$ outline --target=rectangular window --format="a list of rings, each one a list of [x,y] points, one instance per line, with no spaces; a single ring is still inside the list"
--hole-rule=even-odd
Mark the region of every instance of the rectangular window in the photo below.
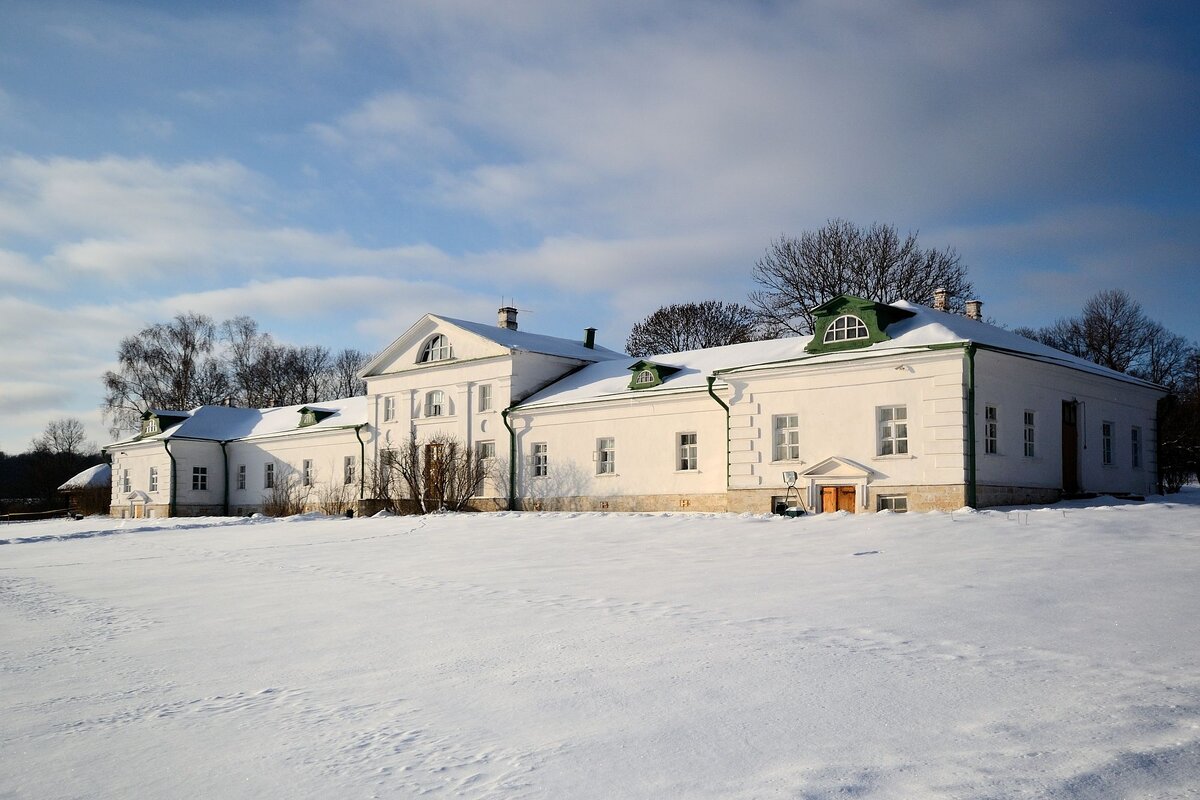
[[[1140,469],[1142,465],[1141,438],[1141,432],[1140,428],[1135,426],[1131,428],[1131,464],[1134,469]]]
[[[397,466],[399,462],[398,452],[395,449],[390,448],[381,450],[381,462],[384,468],[389,471]]]
[[[150,467],[149,474],[149,492],[158,492],[158,474],[157,467]]]
[[[774,460],[781,461],[800,460],[799,444],[799,434],[798,415],[778,415],[773,418],[773,424]]]
[[[907,420],[906,406],[900,405],[896,406],[880,407],[878,411],[879,455],[898,455],[908,453]]]
[[[269,489],[273,488],[275,483],[275,467],[274,463],[270,462],[264,465],[264,488]]]
[[[545,443],[534,443],[532,446],[532,456],[531,460],[532,472],[532,477],[546,477],[548,474],[548,445]]]
[[[1102,464],[1108,466],[1113,465],[1113,439],[1114,423],[1106,421],[1102,422]]]
[[[313,461],[310,459],[304,459],[302,462],[302,471],[301,478],[302,486],[307,487],[311,487],[313,484]]]
[[[1024,456],[1033,458],[1036,452],[1035,445],[1035,412],[1027,409],[1024,413]]]
[[[696,433],[682,433],[678,435],[678,453],[677,468],[681,471],[694,471],[698,469],[698,462],[697,457],[698,453]]]
[[[476,446],[476,456],[478,461],[482,462],[494,459],[496,455],[495,441],[479,441]]]
[[[426,417],[437,417],[442,416],[445,412],[445,395],[443,391],[439,390],[434,390],[427,393],[426,398],[425,411]]]
[[[208,487],[207,484],[207,468],[200,466],[193,467],[192,482],[192,489],[195,491],[206,491]]]
[[[907,497],[902,495],[886,495],[878,497],[878,510],[882,511],[886,510],[898,513],[902,513],[907,512],[908,508],[907,503]]]
[[[131,480],[128,468],[127,469],[122,470],[122,479],[121,481],[122,491],[127,493],[131,491]]]
[[[597,439],[596,450],[596,475],[611,474],[615,474],[615,440],[610,437]]]
[[[986,454],[998,454],[998,411],[996,406],[990,405],[985,405],[984,426],[984,450]]]
[[[354,483],[356,476],[356,456],[346,456],[344,459],[344,484],[349,485]]]
[[[478,386],[478,412],[489,411],[492,407],[492,386],[488,384]]]
[[[239,490],[246,490],[246,465],[238,465],[237,473],[236,488]]]
[[[386,423],[395,419],[395,397],[391,396],[384,397],[383,415],[383,419]]]

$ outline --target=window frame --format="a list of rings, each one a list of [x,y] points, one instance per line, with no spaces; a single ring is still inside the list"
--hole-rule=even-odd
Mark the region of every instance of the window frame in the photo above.
[[[477,462],[482,463],[491,461],[496,458],[496,445],[495,440],[480,440],[476,442],[475,449],[475,454]],[[485,453],[485,449],[491,452]]]
[[[1137,470],[1142,469],[1143,456],[1142,449],[1141,426],[1131,426],[1130,433],[1131,457],[1131,468]]]
[[[264,464],[264,468],[263,489],[273,489],[275,486],[275,465],[273,461],[269,461]]]
[[[492,396],[492,384],[480,384],[477,393],[477,408],[478,412],[484,412],[492,410],[493,399]]]
[[[616,475],[615,460],[615,437],[598,437],[596,441],[595,458],[597,476]]]
[[[122,469],[121,491],[128,493],[128,492],[132,491],[131,477],[129,468]]]
[[[1101,453],[1103,466],[1114,466],[1115,462],[1114,457],[1114,442],[1115,424],[1111,421],[1103,420],[1101,423]]]
[[[544,478],[548,477],[548,442],[535,442],[531,444],[531,453],[530,458],[532,478]]]
[[[158,492],[158,468],[152,465],[149,469],[148,492]]]
[[[446,400],[446,394],[444,390],[436,389],[426,392],[425,405],[424,409],[426,418],[434,418],[448,416],[446,412],[447,407]],[[436,408],[437,413],[434,412]]]
[[[798,413],[788,413],[772,415],[772,453],[774,462],[794,462],[800,460],[800,429]],[[784,424],[780,425],[781,420]]]
[[[353,455],[346,455],[343,460],[343,479],[344,485],[353,485],[356,480],[357,457]]]
[[[313,484],[313,459],[302,459],[301,482],[302,486],[307,487],[311,487]]]
[[[1036,411],[1029,409],[1025,409],[1023,419],[1023,452],[1025,457],[1030,458],[1036,458]]]
[[[698,434],[694,431],[676,433],[676,467],[678,472],[698,472]]]
[[[999,430],[998,423],[998,406],[991,404],[985,404],[984,409],[984,423],[983,427],[984,439],[984,453],[988,455],[999,455],[999,450],[998,446],[999,438],[998,434]]]
[[[855,314],[844,314],[835,318],[826,328],[822,338],[822,344],[828,344],[865,340],[870,338],[870,329],[862,318]]]
[[[243,492],[246,488],[246,479],[247,469],[245,464],[239,464],[237,470],[236,489]]]
[[[445,334],[438,333],[431,336],[423,346],[417,363],[434,363],[453,359],[453,347],[448,338]]]
[[[877,512],[886,510],[895,513],[908,513],[908,496],[896,494],[894,495],[879,495],[877,499]],[[901,508],[896,506],[904,506]]]
[[[208,479],[207,466],[193,466],[192,475],[192,491],[208,491]]]
[[[896,404],[876,407],[877,441],[877,457],[896,457],[909,455],[908,442],[908,427],[907,404]],[[897,428],[903,426],[903,435],[897,432]],[[896,411],[901,412],[903,416],[897,417]]]
[[[396,408],[395,396],[391,395],[383,397],[383,422],[390,422],[395,420],[396,416],[395,412]]]

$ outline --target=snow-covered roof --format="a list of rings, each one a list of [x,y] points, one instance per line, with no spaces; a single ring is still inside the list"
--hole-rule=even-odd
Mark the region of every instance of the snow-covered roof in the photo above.
[[[167,415],[187,415],[185,419],[157,434],[135,437],[108,445],[127,444],[134,442],[177,438],[227,441],[276,435],[300,431],[311,432],[357,426],[367,423],[367,397],[360,396],[321,402],[318,406],[303,404],[262,409],[250,409],[221,406],[201,406],[186,412],[162,412]],[[303,408],[332,412],[312,424],[299,428]]]
[[[58,491],[66,491],[95,488],[103,488],[111,485],[111,466],[105,463],[101,463],[86,469],[74,476],[58,487]]]
[[[1071,355],[988,323],[901,300],[890,305],[912,313],[910,317],[895,322],[887,327],[888,340],[858,349],[814,354],[805,351],[811,336],[759,341],[721,347],[650,356],[644,359],[628,357],[589,365],[544,389],[520,404],[520,408],[538,408],[626,396],[705,388],[708,376],[772,365],[808,363],[816,364],[848,361],[876,355],[926,349],[931,346],[972,342],[978,345],[1012,352],[1051,363],[1056,363],[1094,374],[1155,388],[1152,384]],[[660,385],[645,389],[630,389],[631,367],[642,361],[674,367],[680,371],[665,377]]]
[[[460,328],[509,349],[558,356],[587,361],[628,358],[625,354],[605,348],[599,345],[589,348],[581,341],[510,329],[482,323],[468,321],[437,315],[430,316]]]

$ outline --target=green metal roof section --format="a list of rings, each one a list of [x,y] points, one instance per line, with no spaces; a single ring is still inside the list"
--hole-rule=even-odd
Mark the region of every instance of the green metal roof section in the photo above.
[[[805,352],[818,354],[863,348],[892,338],[885,332],[888,326],[900,320],[915,316],[913,312],[890,305],[850,295],[840,295],[812,309],[815,318],[812,340],[805,348]],[[834,322],[844,316],[854,316],[864,324],[868,332],[868,337],[829,342],[825,342],[826,333]]]

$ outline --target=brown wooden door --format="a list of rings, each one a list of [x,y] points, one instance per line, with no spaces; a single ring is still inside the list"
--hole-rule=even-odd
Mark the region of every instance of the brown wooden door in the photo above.
[[[1079,492],[1080,488],[1078,477],[1078,432],[1077,419],[1078,403],[1073,401],[1062,401],[1062,430],[1061,434],[1062,454],[1062,487],[1065,494],[1074,494]]]
[[[425,446],[424,457],[424,486],[426,499],[442,501],[444,478],[443,445],[439,443],[432,443]]]
[[[837,511],[855,512],[856,490],[854,486],[824,486],[821,490],[821,509],[822,513]]]

